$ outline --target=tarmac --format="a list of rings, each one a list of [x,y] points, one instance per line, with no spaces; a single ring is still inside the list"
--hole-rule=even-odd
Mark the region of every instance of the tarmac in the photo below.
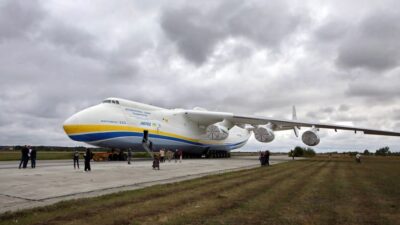
[[[158,184],[171,183],[200,177],[208,175],[257,167],[259,166],[258,157],[244,156],[225,159],[184,159],[181,163],[172,161],[170,162],[161,163],[159,171],[151,169],[152,161],[148,160],[137,160],[129,165],[125,162],[91,162],[92,172],[84,172],[84,168],[83,161],[80,162],[80,169],[74,170],[72,160],[37,160],[36,168],[18,169],[19,162],[15,161],[6,161],[0,162],[0,213],[48,205],[61,201],[79,198],[92,197],[121,191],[138,189]],[[292,159],[285,156],[271,156],[270,161],[271,165],[288,161]]]

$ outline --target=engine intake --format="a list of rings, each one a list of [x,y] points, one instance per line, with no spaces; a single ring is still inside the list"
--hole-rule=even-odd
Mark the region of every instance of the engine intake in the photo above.
[[[206,134],[209,139],[216,140],[222,140],[226,139],[229,135],[229,133],[228,128],[225,127],[217,123],[218,124],[213,124],[208,126],[206,129]]]
[[[316,129],[310,129],[312,130],[305,131],[302,135],[302,139],[303,143],[309,146],[315,146],[319,144],[320,140],[320,138],[318,134]]]
[[[273,141],[275,137],[273,130],[266,125],[261,125],[263,126],[259,126],[253,130],[256,140],[260,142],[267,143]]]

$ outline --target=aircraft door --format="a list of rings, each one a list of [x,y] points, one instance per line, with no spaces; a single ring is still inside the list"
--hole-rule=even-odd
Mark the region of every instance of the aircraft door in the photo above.
[[[144,130],[143,132],[143,136],[142,143],[147,143],[149,134],[148,131],[149,130]]]

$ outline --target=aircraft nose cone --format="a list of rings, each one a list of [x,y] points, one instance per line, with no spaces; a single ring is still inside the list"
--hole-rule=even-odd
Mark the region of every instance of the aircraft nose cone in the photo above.
[[[99,122],[98,115],[99,115],[101,111],[103,106],[101,105],[97,105],[85,109],[76,113],[64,121],[63,126],[63,128],[66,134],[72,139],[74,139],[73,137],[81,133],[84,133],[85,129],[82,129],[86,126],[91,124],[95,124]]]
[[[73,125],[79,124],[77,118],[76,119],[77,115],[78,114],[74,114],[74,115],[70,117],[66,120],[63,123],[63,128],[65,133],[66,133],[69,137],[72,132],[71,128],[72,128]]]

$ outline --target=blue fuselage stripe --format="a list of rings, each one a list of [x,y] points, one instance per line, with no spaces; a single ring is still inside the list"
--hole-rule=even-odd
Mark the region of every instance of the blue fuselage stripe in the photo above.
[[[92,142],[99,141],[116,138],[125,137],[142,137],[144,133],[130,132],[96,132],[98,133],[93,133],[74,135],[70,135],[70,138],[76,141],[87,142]],[[200,146],[216,146],[213,144],[205,144],[186,140],[162,135],[153,134],[149,134],[149,138],[153,138],[169,140],[186,143],[189,144]],[[242,142],[231,144],[221,144],[226,146],[233,147],[237,146],[246,142],[247,141],[242,141]]]

